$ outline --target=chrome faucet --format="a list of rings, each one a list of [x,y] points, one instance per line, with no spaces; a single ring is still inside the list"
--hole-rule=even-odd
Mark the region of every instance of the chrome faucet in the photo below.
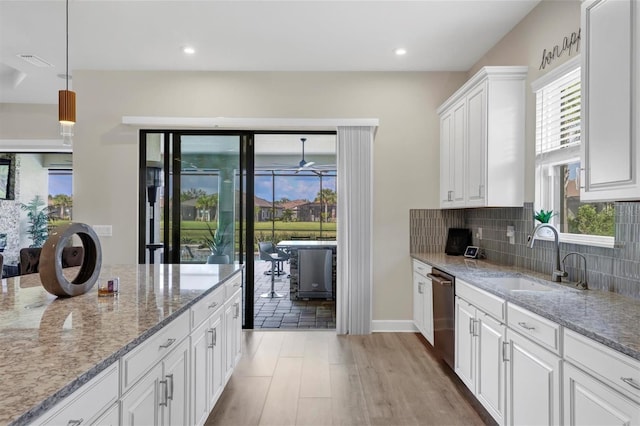
[[[533,249],[536,238],[537,231],[543,228],[548,228],[552,230],[554,235],[555,253],[556,261],[555,268],[552,272],[552,281],[557,282],[561,282],[562,278],[567,276],[567,273],[562,270],[561,266],[560,257],[559,236],[558,231],[551,224],[545,223],[541,223],[535,227],[532,233],[528,237],[529,247]]]
[[[586,290],[588,289],[587,278],[587,264],[586,257],[579,253],[575,252],[571,252],[566,254],[562,260],[562,270],[566,272],[565,265],[565,259],[571,255],[579,256],[578,257],[582,258],[582,262],[583,268],[579,268],[578,280],[575,285],[580,288]]]

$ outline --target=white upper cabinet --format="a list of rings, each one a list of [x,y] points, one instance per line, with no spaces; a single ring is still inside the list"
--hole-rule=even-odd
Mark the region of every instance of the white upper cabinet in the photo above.
[[[640,48],[640,4],[633,0],[589,0],[582,3],[582,39],[583,43],[582,64],[582,121],[583,125],[582,134],[583,185],[581,191],[581,200],[587,201],[640,199],[640,154],[638,150],[640,143],[640,60],[637,54]]]
[[[448,99],[437,111],[440,116],[440,147],[441,151],[440,178],[440,208],[522,206],[524,199],[525,94],[525,81],[528,67],[509,67],[494,66],[483,68]]]

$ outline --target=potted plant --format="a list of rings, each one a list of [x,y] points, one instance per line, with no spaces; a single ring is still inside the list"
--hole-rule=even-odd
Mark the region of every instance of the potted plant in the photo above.
[[[217,228],[214,232],[208,224],[207,225],[209,236],[204,236],[205,245],[210,249],[211,253],[207,259],[207,264],[224,264],[229,263],[229,256],[225,253],[228,243],[222,231],[221,233]]]
[[[534,214],[533,218],[541,223],[549,223],[552,217],[556,215],[552,210],[546,210],[542,209],[536,212],[534,210]]]
[[[534,211],[533,219],[541,223],[549,224],[552,217],[553,217],[557,214],[551,210],[540,209],[539,211]],[[553,237],[553,231],[547,228],[542,228],[537,231],[537,235],[544,237]]]
[[[27,233],[32,238],[32,244],[28,247],[33,248],[42,247],[47,239],[48,233],[48,217],[46,211],[46,204],[38,194],[27,204],[21,204],[21,209],[27,212],[27,218],[29,223]]]

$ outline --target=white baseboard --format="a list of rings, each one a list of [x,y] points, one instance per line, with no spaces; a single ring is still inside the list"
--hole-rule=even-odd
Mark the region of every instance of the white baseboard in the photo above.
[[[412,320],[372,320],[372,332],[418,332]]]

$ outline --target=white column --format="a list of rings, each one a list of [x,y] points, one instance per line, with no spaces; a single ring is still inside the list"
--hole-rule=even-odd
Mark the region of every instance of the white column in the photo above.
[[[337,128],[337,161],[338,165],[337,180],[338,211],[337,224],[337,284],[336,329],[339,334],[367,334],[371,333],[372,307],[371,299],[372,287],[372,232],[373,192],[373,140],[375,127],[342,126]]]

